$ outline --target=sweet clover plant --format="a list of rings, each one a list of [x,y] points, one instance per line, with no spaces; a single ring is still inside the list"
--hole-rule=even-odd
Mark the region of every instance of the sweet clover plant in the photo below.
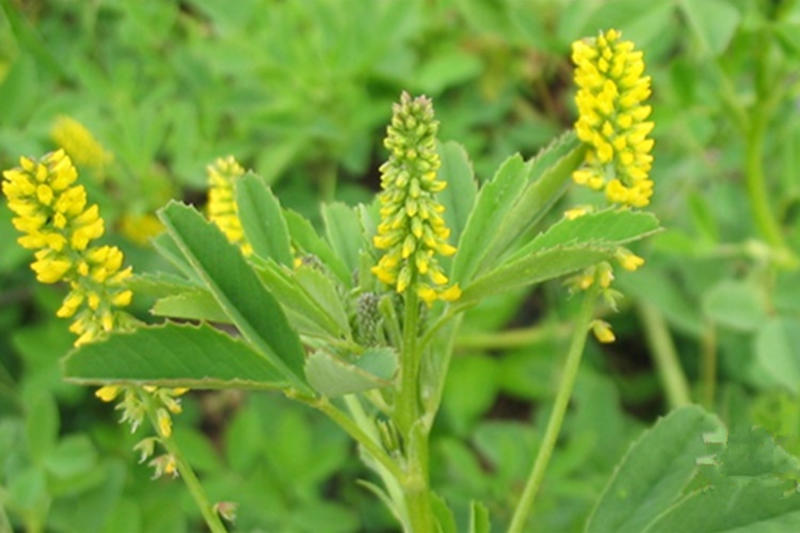
[[[96,396],[117,406],[134,429],[148,419],[155,432],[135,446],[154,469],[154,475],[181,475],[212,531],[225,531],[221,517],[232,518],[230,503],[211,503],[173,438],[171,416],[181,412],[180,396],[190,389],[271,389],[326,414],[358,443],[362,460],[374,471],[379,483],[365,482],[408,532],[446,531],[449,509],[430,487],[429,438],[439,408],[453,346],[464,311],[493,295],[568,275],[569,292],[581,302],[550,423],[509,530],[522,531],[560,430],[589,330],[603,343],[615,340],[608,324],[594,317],[600,296],[613,306],[619,294],[612,289],[613,261],[632,271],[644,262],[624,246],[659,230],[655,216],[642,211],[652,194],[649,107],[643,104],[650,92],[642,55],[614,29],[573,44],[579,112],[575,133],[565,133],[530,161],[515,154],[478,190],[464,151],[455,142],[440,143],[432,100],[403,93],[394,108],[384,145],[390,155],[380,169],[382,190],[373,203],[352,208],[338,203],[323,205],[324,236],[298,213],[283,208],[264,180],[229,157],[210,164],[207,216],[190,205],[172,201],[158,213],[167,231],[154,239],[157,249],[177,271],[133,274],[117,247],[92,244],[105,233],[97,205],[91,205],[69,156],[62,149],[37,160],[22,156],[19,167],[4,172],[3,189],[24,247],[35,251],[34,270],[40,283],[66,282],[71,288],[56,315],[71,319],[76,349],[63,360],[64,376],[74,382],[99,385]],[[571,181],[603,191],[610,205],[577,206],[553,223],[550,214]],[[150,326],[123,312],[137,292],[158,294],[153,313],[170,319]],[[486,509],[475,502],[471,518],[474,531],[486,530]],[[58,129],[77,127],[65,117]]]
[[[351,207],[340,202],[321,205],[322,228],[281,204],[265,179],[226,156],[207,166],[208,198],[204,209],[172,200],[158,212],[160,223],[131,223],[151,233],[164,229],[152,242],[173,270],[134,272],[116,246],[96,244],[106,230],[98,206],[90,203],[72,159],[94,168],[100,176],[113,159],[77,120],[61,116],[51,133],[65,148],[37,158],[21,157],[18,166],[3,173],[3,190],[23,247],[35,253],[31,266],[39,282],[69,286],[56,315],[70,320],[76,347],[63,358],[63,375],[71,382],[98,387],[95,396],[115,406],[132,429],[151,428],[134,447],[156,476],[181,477],[211,532],[223,532],[235,519],[237,493],[212,502],[173,433],[173,417],[182,413],[181,397],[195,389],[269,390],[323,413],[356,442],[361,460],[375,475],[361,484],[382,501],[405,532],[455,532],[453,512],[430,481],[430,443],[464,312],[497,295],[563,278],[562,296],[578,309],[569,326],[570,337],[554,399],[538,449],[531,449],[531,470],[515,502],[508,533],[530,531],[529,518],[557,444],[590,333],[602,344],[616,341],[610,324],[602,319],[623,297],[615,288],[615,270],[635,271],[646,262],[627,247],[661,230],[657,218],[646,210],[654,193],[650,82],[642,52],[613,29],[572,44],[578,116],[573,131],[564,132],[530,160],[513,154],[479,188],[465,150],[454,141],[441,142],[432,99],[403,92],[392,110],[384,142],[388,157],[379,169],[381,190],[372,202]],[[683,407],[663,419],[634,443],[608,482],[584,528],[591,532],[711,531],[730,516],[718,511],[733,502],[745,509],[760,506],[765,516],[800,507],[784,482],[800,472],[797,462],[763,435],[730,435],[715,417],[696,407]],[[125,311],[137,295],[157,298],[150,312],[164,321],[146,324]],[[470,533],[487,533],[491,524],[488,508],[476,499],[469,508]],[[566,191],[577,184],[597,192],[588,203],[563,206]],[[763,475],[766,471],[787,473],[786,480]]]

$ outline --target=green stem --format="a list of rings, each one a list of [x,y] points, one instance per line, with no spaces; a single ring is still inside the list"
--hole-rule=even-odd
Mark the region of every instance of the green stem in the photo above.
[[[13,533],[13,530],[11,528],[11,522],[8,518],[8,515],[6,514],[5,501],[5,490],[0,486],[0,533]]]
[[[335,165],[331,164],[323,169],[320,175],[320,198],[326,203],[330,203],[334,201],[336,192],[337,180],[337,169]]]
[[[710,321],[706,323],[701,339],[701,366],[700,371],[701,381],[703,385],[703,391],[702,395],[703,405],[710,410],[713,410],[714,405],[716,378],[717,357],[716,348],[716,333],[714,325]]]
[[[409,432],[406,436],[406,476],[403,481],[402,488],[409,520],[410,530],[406,533],[433,533],[435,520],[433,514],[430,498],[428,464],[428,433],[421,420],[411,427]]]
[[[168,436],[162,435],[160,431],[155,407],[151,395],[142,390],[140,396],[143,400],[148,416],[165,449],[175,460],[177,469],[201,513],[211,533],[228,533],[217,513],[210,502],[198,478],[183,454],[172,435]]]
[[[398,392],[394,416],[395,422],[404,440],[406,460],[405,475],[402,479],[402,486],[409,522],[410,533],[432,533],[435,529],[428,485],[428,433],[420,419],[419,374],[421,351],[418,344],[419,324],[419,302],[416,292],[411,288],[405,292],[405,302],[401,364],[400,388]]]
[[[643,323],[647,340],[652,357],[654,358],[660,380],[665,391],[670,408],[675,408],[687,405],[691,403],[688,383],[679,361],[678,356],[665,320],[657,308],[646,302],[640,301],[638,305],[639,314]]]
[[[520,533],[525,530],[525,525],[537,493],[540,488],[545,472],[558,438],[573,389],[581,361],[589,326],[593,317],[597,294],[596,289],[591,289],[584,297],[575,325],[565,363],[561,376],[559,386],[547,426],[535,462],[526,482],[521,498],[514,512],[508,533]]]
[[[413,289],[408,289],[405,295],[405,307],[403,329],[403,346],[402,344],[400,387],[395,415],[398,427],[404,436],[410,435],[411,426],[419,418],[419,399],[418,378],[419,356],[417,352],[418,328],[418,310],[419,304],[417,295]]]
[[[777,248],[785,248],[781,230],[769,201],[763,164],[764,144],[768,118],[767,109],[762,105],[756,105],[753,111],[749,129],[746,138],[746,162],[745,166],[746,176],[746,187],[752,213],[757,228],[764,239],[771,245]]]
[[[332,404],[328,398],[324,397],[311,400],[300,397],[296,398],[319,410],[325,414],[367,450],[371,454],[373,458],[391,473],[397,480],[402,480],[405,476],[396,463],[374,439],[360,428],[359,425]]]
[[[506,349],[527,346],[553,337],[560,338],[567,335],[570,327],[566,324],[540,324],[530,327],[494,332],[482,332],[458,335],[455,342],[456,349],[465,350]]]

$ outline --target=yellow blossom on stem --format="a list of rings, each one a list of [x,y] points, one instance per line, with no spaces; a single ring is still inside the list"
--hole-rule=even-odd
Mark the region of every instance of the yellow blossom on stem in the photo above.
[[[64,150],[77,165],[90,167],[100,170],[113,160],[113,155],[105,149],[102,145],[82,123],[69,116],[60,115],[56,119],[50,132],[51,138],[56,145]]]
[[[168,412],[163,408],[159,408],[156,413],[158,429],[161,436],[167,438],[171,436],[172,432],[172,421],[170,416]]]
[[[634,271],[644,264],[645,260],[626,249],[621,248],[616,251],[615,256],[617,260],[624,269],[630,271]]]
[[[110,402],[114,400],[118,395],[121,391],[121,387],[113,385],[106,385],[95,391],[95,396],[104,402]]]
[[[238,214],[238,209],[235,199],[235,191],[234,184],[237,179],[246,173],[232,155],[224,158],[219,158],[212,164],[207,167],[208,181],[209,186],[207,210],[209,219],[217,225],[231,243],[239,245],[242,252],[246,257],[252,254],[252,247],[247,241]]]
[[[578,137],[590,146],[584,164],[573,173],[573,181],[596,190],[604,190],[608,201],[640,208],[648,205],[653,192],[653,182],[648,178],[653,160],[651,153],[654,141],[648,137],[654,126],[653,122],[646,120],[651,112],[651,107],[642,103],[651,95],[650,76],[644,76],[643,52],[635,50],[633,42],[620,40],[621,33],[612,29],[593,38],[576,41],[572,46],[572,59],[576,66],[574,77],[578,90],[575,100],[579,113],[575,128]]]
[[[436,178],[441,162],[435,148],[438,128],[430,99],[423,97],[412,98],[404,91],[399,102],[393,106],[393,117],[383,144],[390,152],[390,158],[380,167],[382,191],[379,196],[381,221],[377,228],[377,235],[372,239],[375,247],[385,252],[372,271],[380,281],[395,288],[399,294],[409,289],[416,291],[419,297],[429,305],[436,300],[454,301],[462,295],[458,285],[446,286],[449,282],[436,257],[453,255],[457,249],[447,242],[451,233],[442,216],[445,208],[436,198],[436,194],[446,187],[447,183]]]
[[[77,335],[76,346],[92,341],[113,329],[130,327],[131,317],[119,309],[130,304],[132,293],[125,285],[131,274],[131,268],[122,269],[124,254],[115,246],[89,246],[104,233],[104,222],[96,205],[87,206],[86,189],[81,185],[76,185],[77,172],[70,159],[62,149],[44,156],[38,161],[25,157],[20,158],[20,166],[4,172],[2,188],[10,209],[16,216],[11,222],[24,235],[17,240],[23,247],[34,251],[35,259],[31,266],[40,282],[49,284],[63,281],[69,284],[70,290],[56,314],[63,318],[75,317],[69,330]]]
[[[594,320],[592,323],[592,330],[597,340],[601,343],[611,343],[615,341],[615,336],[610,326],[607,322],[600,320]]]

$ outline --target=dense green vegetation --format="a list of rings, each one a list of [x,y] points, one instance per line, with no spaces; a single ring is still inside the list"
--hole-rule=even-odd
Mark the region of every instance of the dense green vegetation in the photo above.
[[[570,44],[607,28],[617,28],[643,52],[652,84],[655,194],[649,207],[664,230],[631,247],[647,264],[632,273],[618,268],[613,286],[625,295],[616,313],[606,304],[598,310],[617,336],[611,345],[588,340],[568,413],[526,530],[540,531],[699,531],[748,526],[758,507],[776,531],[797,531],[798,495],[785,489],[800,479],[800,94],[800,2],[793,0],[390,0],[99,1],[89,2],[0,0],[0,166],[4,169],[63,146],[75,161],[92,202],[98,203],[107,225],[103,242],[119,246],[136,272],[176,271],[150,243],[163,229],[154,212],[173,198],[202,208],[206,201],[206,166],[228,153],[264,178],[250,186],[309,219],[320,234],[349,223],[347,206],[370,202],[380,186],[379,167],[388,155],[381,141],[401,91],[430,96],[436,108],[444,169],[488,184],[501,164],[518,151],[526,161],[575,123],[577,115]],[[202,519],[183,483],[166,476],[155,481],[132,447],[143,438],[118,422],[119,412],[95,399],[90,388],[64,382],[60,360],[75,341],[65,321],[54,317],[67,289],[37,283],[4,201],[0,207],[0,510],[0,530],[74,532],[154,532],[203,531]],[[483,502],[496,532],[508,526],[547,425],[580,304],[559,279],[490,296],[464,314],[430,447],[431,486],[453,512],[457,531],[467,531],[472,500]],[[397,531],[396,521],[359,479],[377,483],[346,435],[322,414],[276,393],[232,390],[190,392],[182,398],[183,413],[174,417],[174,436],[212,500],[237,502],[236,531]],[[566,208],[599,202],[596,192],[571,186],[532,235],[559,222]],[[161,322],[150,310],[159,294],[140,283],[130,311],[143,322]],[[660,482],[661,494],[648,493],[638,515],[614,499]],[[177,225],[191,216],[174,208],[165,219]],[[734,497],[738,514],[714,513]]]

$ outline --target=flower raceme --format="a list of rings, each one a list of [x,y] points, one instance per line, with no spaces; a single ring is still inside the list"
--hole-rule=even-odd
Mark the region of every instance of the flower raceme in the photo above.
[[[650,76],[643,76],[644,64],[642,51],[635,51],[632,41],[622,41],[620,32],[610,29],[594,38],[576,41],[572,46],[572,59],[576,66],[574,78],[578,88],[576,99],[579,117],[575,125],[577,136],[590,146],[583,166],[572,174],[576,183],[598,190],[604,189],[608,201],[640,208],[648,205],[653,192],[653,182],[648,178],[653,159],[651,152],[654,142],[648,136],[653,128],[653,122],[647,120],[652,108],[642,103],[650,96]]]
[[[40,282],[50,284],[63,281],[70,285],[70,289],[56,315],[65,318],[74,317],[70,330],[77,335],[76,345],[87,343],[114,329],[131,325],[133,318],[118,309],[129,305],[133,293],[124,286],[131,273],[131,268],[122,269],[123,253],[115,246],[90,246],[91,242],[104,234],[104,224],[96,204],[87,207],[86,189],[81,185],[75,185],[78,175],[70,159],[62,149],[43,156],[39,161],[24,157],[20,158],[20,166],[4,172],[2,188],[10,209],[16,216],[12,221],[17,230],[24,234],[17,241],[26,249],[35,250],[35,259],[31,266]]]
[[[212,164],[207,167],[209,185],[207,211],[210,220],[215,223],[231,243],[238,245],[245,256],[252,255],[252,247],[246,240],[239,216],[235,198],[234,182],[246,172],[232,155],[224,158],[219,158]]]
[[[372,271],[380,281],[394,287],[399,294],[409,289],[414,290],[422,300],[429,304],[438,299],[448,301],[459,299],[461,292],[457,284],[447,287],[449,281],[439,264],[437,257],[454,255],[456,249],[446,241],[451,233],[442,216],[445,208],[436,198],[436,193],[444,189],[447,183],[436,178],[441,162],[435,146],[438,123],[435,119],[431,101],[425,97],[412,98],[404,92],[399,103],[393,106],[393,117],[383,144],[390,152],[390,158],[380,167],[382,191],[379,195],[381,221],[373,241],[376,248],[385,252]]]
[[[12,222],[24,235],[18,239],[22,246],[36,251],[32,268],[42,283],[68,282],[70,290],[56,314],[63,318],[74,317],[70,330],[77,335],[76,346],[94,341],[113,330],[125,330],[133,327],[135,319],[120,309],[130,304],[133,292],[126,287],[126,281],[131,275],[131,267],[122,269],[124,254],[115,246],[91,246],[92,242],[104,234],[104,224],[96,204],[87,207],[86,188],[75,184],[78,174],[70,159],[62,149],[44,156],[38,161],[22,156],[20,166],[4,172],[2,190],[15,217]],[[123,412],[122,422],[130,422],[132,430],[136,430],[144,418],[146,409],[143,395],[150,395],[156,406],[155,425],[161,439],[170,438],[172,431],[171,415],[181,412],[179,397],[188,389],[106,385],[96,390],[95,395],[104,402],[111,402],[122,396],[117,408]],[[175,473],[175,458],[169,453],[153,460],[157,475]]]
[[[100,170],[113,160],[113,155],[107,151],[85,126],[72,117],[61,115],[56,119],[50,132],[51,138],[55,144],[67,153],[77,165],[90,167]]]

